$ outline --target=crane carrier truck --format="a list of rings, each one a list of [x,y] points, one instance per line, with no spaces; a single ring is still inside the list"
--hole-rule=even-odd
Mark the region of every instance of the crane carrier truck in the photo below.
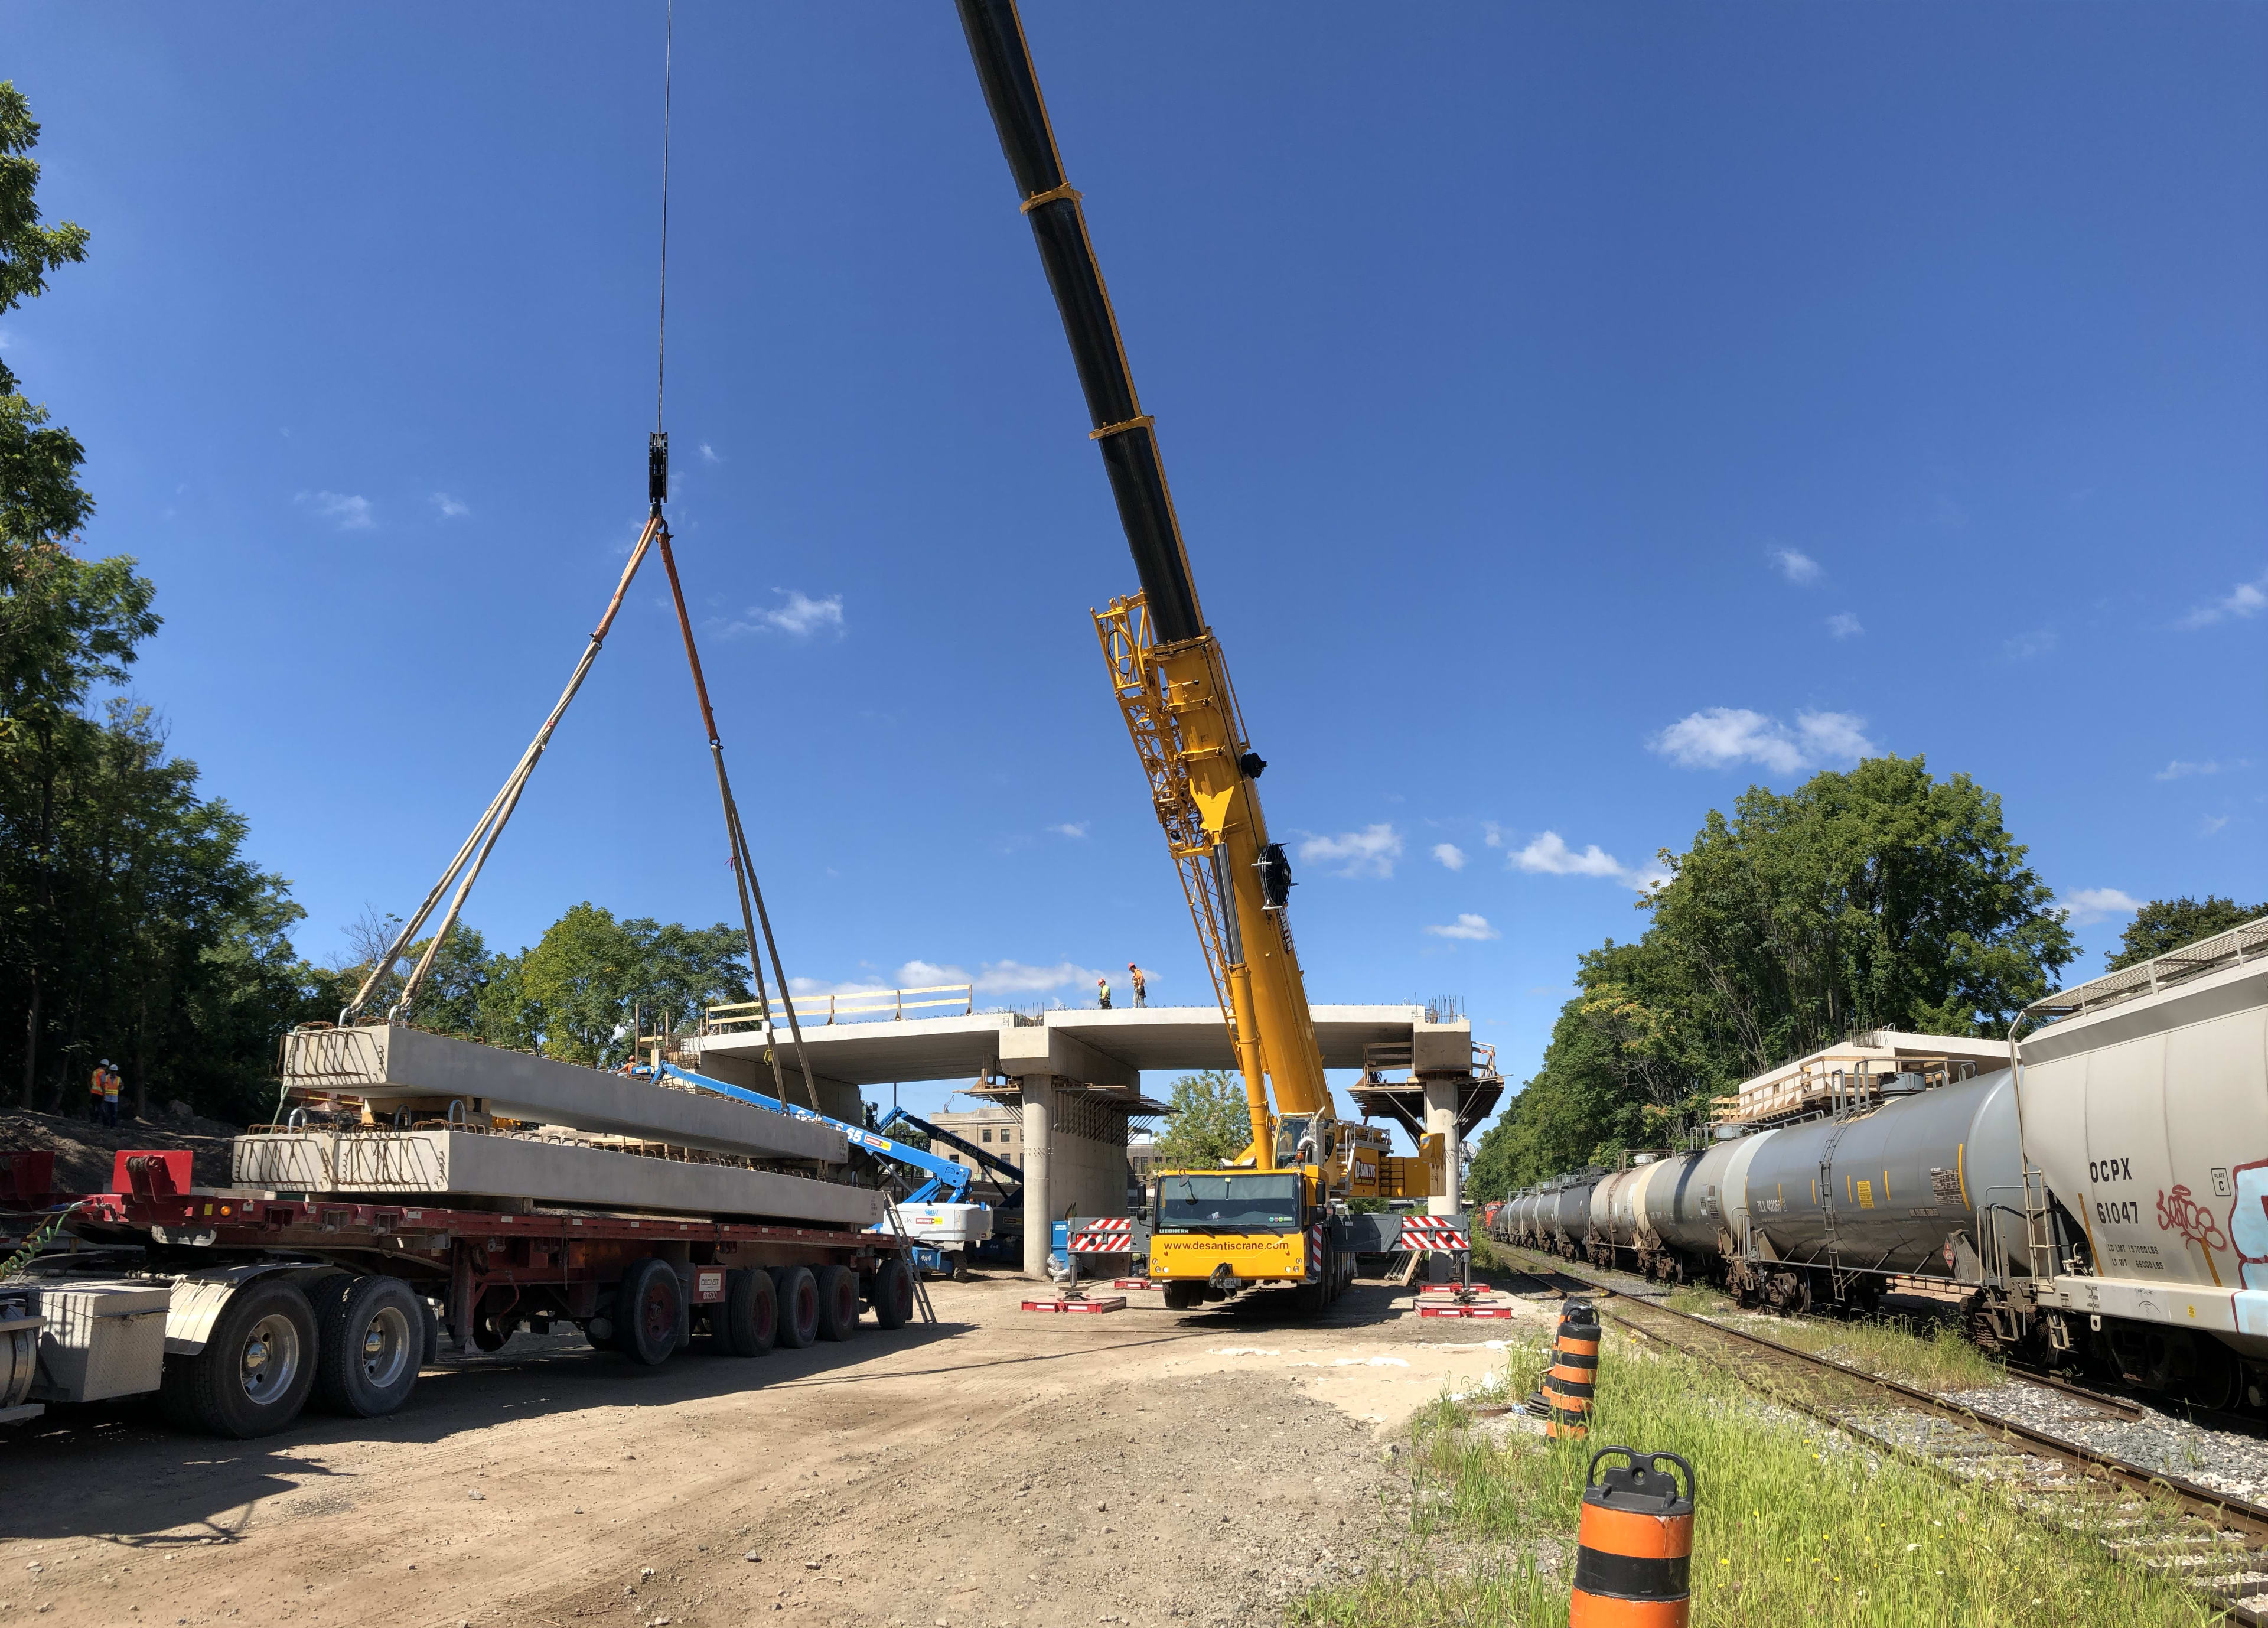
[[[973,61],[1063,322],[1142,590],[1093,614],[1113,689],[1184,889],[1245,1085],[1250,1141],[1226,1167],[1157,1173],[1147,1272],[1175,1308],[1261,1284],[1297,1285],[1306,1308],[1318,1311],[1351,1279],[1355,1250],[1384,1247],[1345,1206],[1349,1197],[1429,1193],[1425,1161],[1391,1155],[1384,1131],[1340,1121],[1324,1073],[1287,910],[1292,874],[1283,846],[1270,841],[1257,789],[1266,762],[1252,747],[1218,639],[1204,615],[1159,451],[1153,418],[1143,410],[1076,190],[1067,180],[1014,0],[956,0]]]

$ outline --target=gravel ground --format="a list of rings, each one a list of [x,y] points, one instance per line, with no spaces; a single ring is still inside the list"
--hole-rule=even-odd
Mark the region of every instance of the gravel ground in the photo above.
[[[2146,1404],[2139,1418],[2124,1419],[2043,1386],[2014,1379],[2001,1385],[1949,1394],[1948,1399],[2068,1438],[2095,1450],[2161,1472],[2177,1475],[2213,1489],[2255,1502],[2268,1502],[2268,1442],[2257,1430],[2212,1428]]]

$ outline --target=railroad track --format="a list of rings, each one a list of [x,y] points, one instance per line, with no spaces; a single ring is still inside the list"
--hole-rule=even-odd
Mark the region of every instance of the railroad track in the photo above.
[[[1661,1304],[1656,1299],[1580,1277],[1528,1253],[1497,1246],[1532,1263],[1525,1274],[1555,1292],[1592,1295],[1602,1316],[1652,1342],[1727,1368],[1756,1391],[1902,1459],[1954,1479],[1991,1479],[2010,1492],[2022,1507],[2053,1524],[2098,1541],[2138,1564],[2178,1575],[2234,1621],[2268,1628],[2268,1507],[2102,1453],[2075,1440]],[[2053,1389],[2099,1413],[2131,1417],[2137,1404],[2060,1382]]]

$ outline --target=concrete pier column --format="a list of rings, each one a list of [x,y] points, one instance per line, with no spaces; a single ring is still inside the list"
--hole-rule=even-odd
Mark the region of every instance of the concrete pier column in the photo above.
[[[1462,1208],[1462,1169],[1456,1122],[1456,1111],[1462,1080],[1452,1079],[1426,1079],[1423,1085],[1425,1132],[1441,1136],[1444,1151],[1444,1190],[1429,1197],[1427,1210],[1432,1215],[1456,1214]],[[1437,1284],[1455,1278],[1449,1256],[1436,1254],[1428,1260],[1427,1280]]]
[[[1051,1239],[1054,1207],[1051,1173],[1054,1132],[1055,1086],[1053,1075],[1032,1075],[1018,1079],[1022,1107],[1023,1270],[1027,1278],[1045,1281]]]
[[[1462,1172],[1456,1114],[1462,1080],[1453,1079],[1424,1081],[1425,1127],[1427,1134],[1442,1136],[1445,1153],[1445,1190],[1429,1198],[1428,1213],[1452,1214],[1462,1211]]]

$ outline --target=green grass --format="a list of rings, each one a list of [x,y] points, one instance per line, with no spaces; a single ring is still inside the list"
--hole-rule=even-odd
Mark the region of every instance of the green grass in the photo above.
[[[1956,1325],[1900,1318],[1878,1318],[1850,1322],[1797,1319],[1756,1328],[1756,1331],[1785,1344],[1912,1386],[1937,1391],[1976,1389],[2000,1383],[2007,1377],[2003,1366],[1968,1340]]]
[[[1553,1443],[1517,1431],[1494,1433],[1461,1404],[1437,1403],[1415,1425],[1406,1544],[1365,1582],[1310,1595],[1289,1614],[1294,1624],[1395,1628],[1444,1624],[1563,1628],[1579,1505],[1589,1452],[1609,1442],[1679,1453],[1693,1462],[1698,1479],[1691,1619],[1698,1625],[1786,1624],[1793,1628],[2115,1622],[2125,1628],[2209,1623],[2213,1614],[2184,1590],[2117,1558],[2087,1536],[2053,1529],[1986,1484],[1950,1483],[1924,1469],[1872,1454],[1824,1426],[1772,1408],[1721,1371],[1673,1353],[1658,1354],[1609,1330],[1590,1442]],[[1543,1365],[1540,1343],[1509,1352],[1508,1389],[1523,1396]]]
[[[1933,1391],[1978,1389],[2001,1382],[2007,1377],[2003,1365],[1965,1337],[1956,1324],[1926,1318],[1884,1315],[1847,1322],[1829,1317],[1786,1318],[1742,1313],[1730,1297],[1712,1289],[1689,1286],[1675,1290],[1664,1302],[1670,1309],[1723,1320],[1734,1326],[1799,1350],[1822,1356],[1868,1373]]]

